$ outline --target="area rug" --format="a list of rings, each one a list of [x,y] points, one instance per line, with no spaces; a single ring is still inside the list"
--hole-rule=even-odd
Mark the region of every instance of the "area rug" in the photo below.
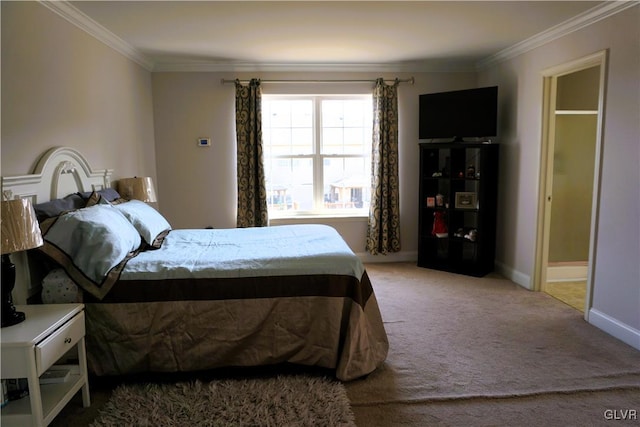
[[[236,379],[215,380],[210,382],[196,381],[160,384],[128,384],[118,386],[92,426],[96,427],[119,426],[281,426],[356,426],[344,385],[334,379],[301,375],[266,378]]]

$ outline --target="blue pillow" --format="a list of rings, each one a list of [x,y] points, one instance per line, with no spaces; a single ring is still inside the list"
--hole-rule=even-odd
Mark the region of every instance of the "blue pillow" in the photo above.
[[[115,189],[109,188],[97,191],[71,194],[60,199],[56,199],[34,205],[34,209],[39,222],[42,222],[49,218],[56,217],[63,213],[93,205],[101,198],[109,202],[115,201],[121,198],[119,194]]]
[[[132,200],[113,206],[123,214],[136,229],[148,245],[155,249],[160,248],[165,236],[171,229],[169,222],[156,210],[151,206],[144,202],[137,200]]]
[[[49,218],[56,217],[62,213],[79,209],[85,206],[85,201],[79,194],[71,194],[61,199],[55,199],[47,202],[35,204],[34,208],[38,221],[41,222]]]
[[[108,292],[119,277],[120,272],[128,260],[137,254],[142,242],[138,232],[121,212],[110,205],[99,204],[94,206],[80,209],[61,215],[42,224],[44,244],[40,249],[61,265],[75,282],[88,292],[100,299]]]

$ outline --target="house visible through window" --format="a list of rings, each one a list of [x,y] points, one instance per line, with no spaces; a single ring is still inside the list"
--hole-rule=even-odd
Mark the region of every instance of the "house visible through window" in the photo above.
[[[372,97],[368,95],[315,96],[311,95],[262,95],[262,125],[267,197],[270,217],[303,215],[308,214],[367,214],[370,202],[372,119]]]

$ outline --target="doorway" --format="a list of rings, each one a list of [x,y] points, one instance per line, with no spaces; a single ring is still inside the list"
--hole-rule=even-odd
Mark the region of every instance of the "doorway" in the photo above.
[[[534,289],[551,294],[551,295],[584,313],[584,317],[588,320],[593,285],[592,274],[595,229],[597,222],[601,142],[606,62],[606,50],[585,58],[545,70],[543,74],[544,84],[543,134],[541,163],[536,262]]]

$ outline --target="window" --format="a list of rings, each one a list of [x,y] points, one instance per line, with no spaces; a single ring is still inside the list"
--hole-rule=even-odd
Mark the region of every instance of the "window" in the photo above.
[[[315,96],[309,95],[290,95],[284,96],[262,95],[262,125],[267,197],[270,217],[292,216],[310,214],[344,215],[349,214],[367,214],[370,203],[372,124],[372,95]]]

